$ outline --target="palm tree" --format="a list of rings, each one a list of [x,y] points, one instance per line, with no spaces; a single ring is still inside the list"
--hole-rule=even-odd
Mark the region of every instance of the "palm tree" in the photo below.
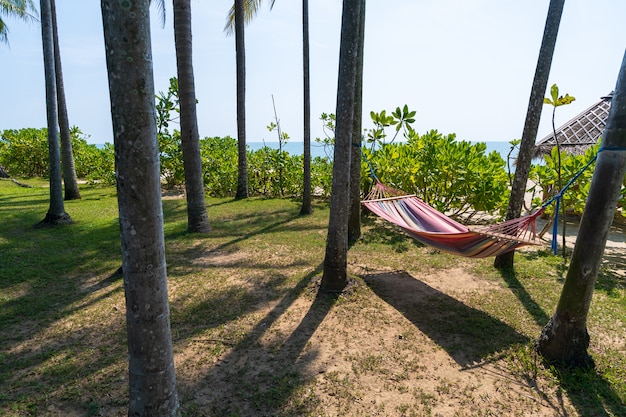
[[[354,112],[357,57],[357,53],[359,45],[359,26],[362,0],[344,0],[343,4],[337,97],[333,176],[330,209],[330,214],[322,279],[320,289],[327,292],[341,292],[348,283],[347,268],[348,234],[348,225],[349,213],[351,149]]]
[[[362,120],[362,102],[363,80],[363,65],[366,1],[362,0],[359,23],[359,32],[356,69],[355,98],[352,139],[350,179],[350,211],[348,225],[348,238],[350,243],[354,243],[361,235],[361,170]]]
[[[42,41],[44,60],[46,95],[46,102],[48,133],[49,162],[50,182],[50,204],[49,209],[44,219],[38,225],[38,226],[72,223],[71,217],[64,210],[61,169],[58,129],[57,126],[58,118],[54,55],[54,48],[50,0],[41,0],[40,4],[41,16]]]
[[[6,16],[15,17],[27,21],[36,19],[36,12],[34,4],[32,0],[0,0],[0,43],[8,44],[8,36],[9,30],[1,16]]]
[[[150,17],[147,2],[136,1],[101,0],[115,151],[118,200],[128,339],[129,365],[129,416],[180,416],[172,348],[164,244],[163,219],[159,175],[159,154],[157,136],[155,98],[150,38]]]
[[[239,199],[248,198],[248,193],[246,135],[246,106],[245,91],[246,87],[245,62],[245,45],[244,0],[235,0],[235,28],[236,62],[237,125],[238,145],[238,179],[235,199]]]
[[[71,140],[69,120],[65,94],[59,45],[56,14],[55,0],[50,0],[54,48],[55,73],[56,79],[56,87],[58,107],[59,125],[61,144],[61,153],[63,174],[65,193],[65,200],[73,200],[81,198],[76,174]]]
[[[311,160],[310,147],[310,85],[309,62],[309,34],[308,11],[308,0],[302,0],[303,42],[303,177],[303,199],[300,214],[306,215],[312,213],[311,168],[310,164]],[[248,22],[256,15],[261,4],[261,0],[245,0],[244,7],[243,21]],[[245,119],[245,79],[244,81],[244,94],[242,107],[240,104],[239,88],[238,90],[238,136],[241,133],[239,129],[243,129],[245,137],[245,125],[240,128],[239,120]],[[245,147],[245,139],[243,144],[239,139],[239,179],[238,184],[240,184],[246,168],[241,162],[245,155],[241,154],[241,149]],[[230,33],[233,29],[236,19],[235,20],[236,2],[229,13],[225,30]],[[239,59],[245,60],[245,52],[242,59],[239,55],[239,49],[237,49],[238,53],[237,57],[238,67],[239,68]],[[274,7],[275,0],[269,0],[270,10]],[[238,70],[238,87],[239,85],[239,69]],[[243,28],[241,33],[243,39]],[[245,78],[245,68],[243,76]],[[239,112],[243,108],[241,115]],[[242,49],[244,49],[242,40]],[[243,191],[243,184],[241,188]]]
[[[248,198],[248,183],[246,145],[246,104],[245,93],[246,87],[245,50],[245,24],[249,22],[257,13],[262,0],[235,0],[233,5],[228,14],[227,19],[227,23],[224,30],[229,34],[235,33],[236,57],[237,111],[238,160],[238,179],[235,199]],[[270,0],[270,6],[272,8],[275,0]]]
[[[590,339],[586,326],[588,314],[597,277],[611,224],[612,224],[626,169],[626,137],[623,133],[626,129],[626,53],[622,62],[603,137],[602,148],[598,155],[586,205],[582,216],[573,254],[555,313],[543,329],[541,335],[536,344],[538,350],[546,359],[567,365],[586,367],[595,365],[587,352]]]
[[[516,168],[506,215],[507,220],[516,218],[520,216],[524,200],[533,151],[543,106],[544,95],[546,90],[559,27],[565,0],[550,0],[548,12],[531,92],[517,160]],[[494,267],[502,269],[513,269],[514,250],[498,256],[494,259]]]
[[[200,153],[199,138],[197,118],[195,89],[192,58],[192,45],[191,12],[190,0],[173,0],[175,45],[177,62],[178,85],[179,89],[178,93],[180,108],[180,117],[181,139],[185,180],[188,220],[188,232],[206,233],[211,230],[206,208],[202,164]]]
[[[300,214],[304,215],[312,213],[312,197],[311,174],[311,138],[310,115],[310,100],[309,41],[308,0],[302,0],[302,18],[303,40],[303,190],[302,205]]]

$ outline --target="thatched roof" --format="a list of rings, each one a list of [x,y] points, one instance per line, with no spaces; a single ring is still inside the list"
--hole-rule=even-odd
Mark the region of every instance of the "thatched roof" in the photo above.
[[[608,115],[613,91],[596,103],[567,122],[555,131],[562,150],[572,154],[580,154],[585,152],[585,150],[596,143],[603,133]],[[556,144],[553,133],[550,134],[536,143],[535,153],[535,157],[540,157],[550,153],[552,149]]]

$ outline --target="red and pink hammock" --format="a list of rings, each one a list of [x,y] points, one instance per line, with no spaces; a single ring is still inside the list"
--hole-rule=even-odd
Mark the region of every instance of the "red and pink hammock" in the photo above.
[[[424,244],[452,254],[473,258],[481,258],[500,255],[526,245],[543,245],[536,231],[536,219],[543,211],[543,206],[528,216],[492,225],[468,227],[459,223],[436,210],[418,198],[414,195],[407,195],[400,191],[384,185],[378,180],[372,190],[361,203],[378,216],[401,227],[407,234]]]

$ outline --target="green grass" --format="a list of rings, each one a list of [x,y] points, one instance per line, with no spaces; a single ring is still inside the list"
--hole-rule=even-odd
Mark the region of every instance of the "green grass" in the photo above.
[[[445,353],[455,366],[468,370],[496,362],[508,379],[526,386],[551,405],[565,395],[574,409],[564,408],[572,415],[626,416],[626,325],[626,282],[613,265],[602,267],[588,321],[596,370],[557,369],[543,363],[530,347],[555,308],[567,265],[544,250],[516,254],[516,271],[502,274],[490,267],[492,260],[465,260],[422,247],[392,228],[368,216],[363,221],[364,237],[351,248],[348,264],[356,285],[344,295],[329,297],[317,293],[325,247],[328,204],[317,201],[313,216],[300,216],[298,201],[256,198],[247,200],[207,199],[212,232],[203,237],[186,233],[185,199],[163,200],[172,330],[182,411],[185,416],[250,416],[358,415],[375,411],[383,415],[438,415],[438,408],[451,401],[459,404],[454,415],[532,415],[534,405],[527,405],[517,414],[502,398],[494,400],[479,392],[480,385],[440,376],[423,386],[432,369],[428,359],[433,352]],[[122,276],[116,273],[121,264],[115,189],[82,186],[82,200],[64,203],[74,223],[67,226],[35,229],[48,209],[48,190],[41,180],[28,180],[34,188],[21,188],[8,181],[0,181],[0,416],[125,415],[127,402],[125,312]],[[480,290],[437,290],[434,284],[416,278],[464,270],[482,283]],[[367,403],[373,387],[380,389],[381,401]],[[388,293],[393,282],[407,287],[405,293]],[[399,396],[395,403],[386,393]],[[385,329],[395,329],[391,339]]]

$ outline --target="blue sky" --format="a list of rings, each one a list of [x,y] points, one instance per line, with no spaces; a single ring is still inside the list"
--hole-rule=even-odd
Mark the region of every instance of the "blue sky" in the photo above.
[[[456,133],[459,140],[506,141],[521,137],[528,100],[547,12],[549,0],[399,0],[369,1],[367,7],[364,86],[364,127],[371,127],[369,111],[392,110],[405,104],[417,111],[415,127],[420,134],[434,128],[443,133]],[[247,141],[275,141],[275,134],[265,128],[274,118],[272,99],[273,94],[282,129],[296,142],[302,139],[302,108],[301,1],[277,0],[272,11],[265,5],[246,31],[247,71]],[[626,0],[568,0],[565,5],[548,87],[557,82],[562,92],[575,96],[577,101],[557,111],[557,126],[581,112],[613,89],[626,45]],[[57,1],[57,9],[61,52],[70,121],[88,135],[90,143],[113,142],[99,1]],[[236,136],[235,65],[234,37],[223,34],[225,16],[233,0],[192,1],[195,79],[197,92],[200,136]],[[0,45],[0,130],[39,127],[46,125],[43,63],[39,24],[7,19],[10,46]],[[335,112],[341,8],[341,0],[314,0],[310,2],[312,110],[312,137],[324,136],[318,117],[323,112]],[[157,91],[167,91],[169,78],[176,75],[171,3],[166,0],[167,20],[162,29],[156,8],[152,12],[152,41],[155,87]],[[551,108],[545,107],[537,139],[550,133]]]

